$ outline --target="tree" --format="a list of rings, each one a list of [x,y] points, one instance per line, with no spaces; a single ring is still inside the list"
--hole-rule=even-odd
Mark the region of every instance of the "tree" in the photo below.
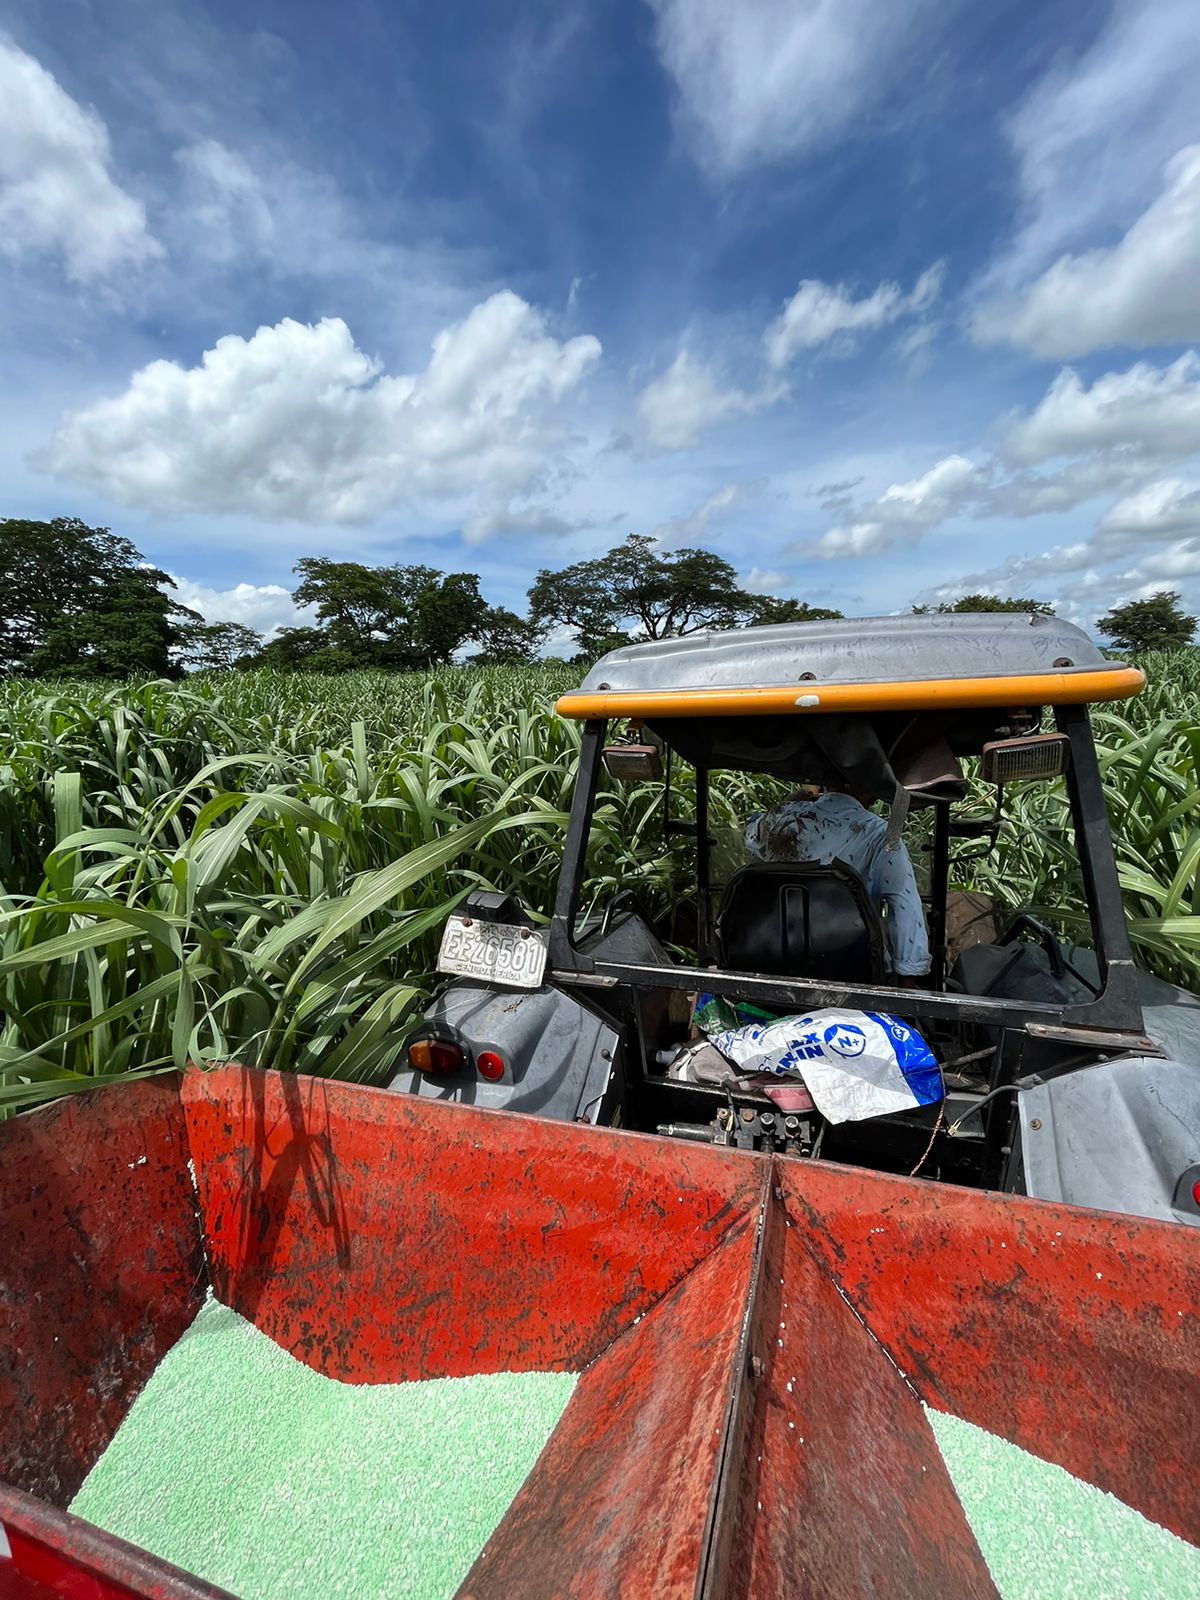
[[[329,674],[335,674],[352,670],[362,664],[354,652],[330,645],[327,630],[306,626],[283,627],[270,642],[264,645],[253,660],[252,665],[286,671],[305,671]]]
[[[486,607],[474,636],[480,647],[478,654],[469,658],[472,664],[528,664],[536,659],[538,646],[544,631],[532,622],[503,607]]]
[[[758,601],[758,613],[752,620],[750,625],[767,625],[781,623],[843,619],[843,613],[838,610],[810,606],[805,602],[792,598],[782,599],[763,595]]]
[[[168,575],[156,569],[140,567],[118,572],[95,588],[91,608],[63,617],[27,658],[28,671],[40,675],[118,678],[133,676],[177,677],[180,671],[171,654],[184,636],[175,619],[200,623],[198,614],[166,595],[162,586],[175,587]]]
[[[476,574],[455,573],[444,576],[435,573],[416,591],[410,616],[406,646],[410,663],[415,669],[448,663],[465,643],[477,639],[487,607],[479,591],[479,580]]]
[[[292,597],[298,606],[315,606],[318,620],[325,624],[329,640],[342,648],[361,651],[368,658],[377,642],[394,631],[416,586],[435,573],[429,568],[371,567],[355,562],[339,562],[322,556],[299,559],[293,570],[302,575]]]
[[[248,664],[263,648],[263,637],[255,630],[238,622],[227,621],[210,624],[203,622],[192,624],[180,630],[182,636],[177,654],[180,661],[198,671],[221,671]]]
[[[45,521],[0,518],[0,671],[17,672],[28,671],[35,652],[43,652],[52,632],[65,641],[70,637],[69,623],[114,602],[114,585],[121,576],[142,572],[140,554],[131,542],[102,527],[91,527],[77,518],[61,517]]]
[[[1097,622],[1098,631],[1108,637],[1115,649],[1132,654],[1183,647],[1191,644],[1197,627],[1197,619],[1183,612],[1180,605],[1180,594],[1175,591],[1159,591],[1150,597],[1131,601],[1116,607]]]
[[[740,590],[733,566],[714,553],[693,547],[663,552],[652,537],[632,534],[620,545],[597,559],[579,562],[557,572],[541,570],[529,592],[532,619],[538,626],[556,622],[576,630],[583,655],[596,654],[601,644],[609,644],[627,618],[640,624],[640,637],[655,639],[684,635],[707,628],[728,628],[757,617],[761,598]]]
[[[573,630],[578,638],[581,655],[591,659],[604,652],[603,648],[611,638],[619,633],[618,625],[621,618],[604,572],[602,560],[579,562],[557,572],[541,570],[529,592],[531,620],[540,627],[557,622]],[[628,642],[628,635],[620,634],[621,642]]]
[[[921,605],[912,608],[914,614],[996,613],[1031,613],[1045,615],[1054,615],[1054,607],[1048,603],[1028,598],[1006,599],[986,594],[977,593],[963,596],[952,602],[941,602],[935,606]]]
[[[448,662],[474,636],[486,607],[479,590],[478,575],[466,573],[443,574],[429,566],[371,566],[319,557],[299,560],[294,570],[303,576],[292,596],[298,605],[313,605],[322,628],[315,630],[323,642],[313,650],[327,648],[361,666],[377,665],[412,671]],[[310,660],[305,665],[322,670]]]

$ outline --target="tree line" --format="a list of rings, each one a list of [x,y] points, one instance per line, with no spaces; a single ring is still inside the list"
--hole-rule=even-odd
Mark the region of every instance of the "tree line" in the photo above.
[[[622,644],[730,627],[840,618],[843,613],[795,599],[752,594],[740,587],[732,564],[700,547],[664,550],[648,536],[632,535],[602,556],[535,574],[526,616],[485,601],[477,574],[400,564],[374,565],[307,556],[296,562],[295,604],[311,611],[313,622],[282,628],[268,642],[253,629],[236,622],[209,622],[178,600],[170,575],[145,562],[131,540],[73,518],[45,520],[0,519],[0,672],[12,675],[120,678],[258,666],[336,673],[367,667],[418,671],[465,658],[483,664],[531,662],[539,657],[552,628],[570,630],[578,640],[577,662],[588,662]],[[1168,591],[1115,608],[1097,624],[1117,649],[1136,651],[1190,644],[1197,620],[1182,613],[1179,594]],[[974,594],[931,608],[938,611],[1051,611],[1045,602]]]

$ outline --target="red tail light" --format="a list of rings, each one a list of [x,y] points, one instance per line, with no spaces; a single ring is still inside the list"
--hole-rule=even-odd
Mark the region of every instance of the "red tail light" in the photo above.
[[[491,1082],[499,1081],[504,1077],[506,1066],[503,1058],[494,1051],[481,1051],[476,1058],[476,1065],[480,1076]]]
[[[465,1064],[466,1056],[462,1047],[455,1042],[425,1037],[412,1040],[407,1047],[408,1058],[412,1067],[422,1072],[434,1074],[455,1072]]]

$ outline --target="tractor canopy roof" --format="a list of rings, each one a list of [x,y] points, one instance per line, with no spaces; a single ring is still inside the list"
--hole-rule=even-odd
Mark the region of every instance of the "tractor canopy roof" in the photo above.
[[[1057,617],[1022,613],[958,613],[792,623],[703,633],[624,647],[607,654],[590,670],[579,689],[557,700],[559,714],[578,719],[644,718],[653,723],[683,719],[960,710],[1075,705],[1126,698],[1140,691],[1145,679],[1137,669],[1110,661],[1079,628]]]

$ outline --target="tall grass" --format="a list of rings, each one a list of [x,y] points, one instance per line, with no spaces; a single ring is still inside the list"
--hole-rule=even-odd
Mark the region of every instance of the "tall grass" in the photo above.
[[[427,999],[441,921],[472,887],[506,889],[546,916],[557,876],[579,730],[552,714],[553,697],[576,680],[569,668],[320,677],[259,673],[123,686],[0,683],[0,1112],[192,1058],[240,1060],[377,1082],[395,1065],[408,1017]],[[1141,959],[1164,975],[1200,988],[1200,665],[1191,651],[1150,661],[1150,688],[1138,702],[1094,715],[1132,931]],[[1082,894],[1061,786],[1030,786],[1010,793],[1007,822],[994,855],[959,875],[1012,907],[1032,905],[1070,934],[1082,934]],[[686,884],[686,845],[662,845],[657,788],[604,787],[597,807],[589,891],[596,896],[634,881],[650,911],[666,915]],[[756,781],[728,774],[714,785],[713,823],[736,825],[756,803]],[[675,809],[685,815],[692,801],[684,774]]]

